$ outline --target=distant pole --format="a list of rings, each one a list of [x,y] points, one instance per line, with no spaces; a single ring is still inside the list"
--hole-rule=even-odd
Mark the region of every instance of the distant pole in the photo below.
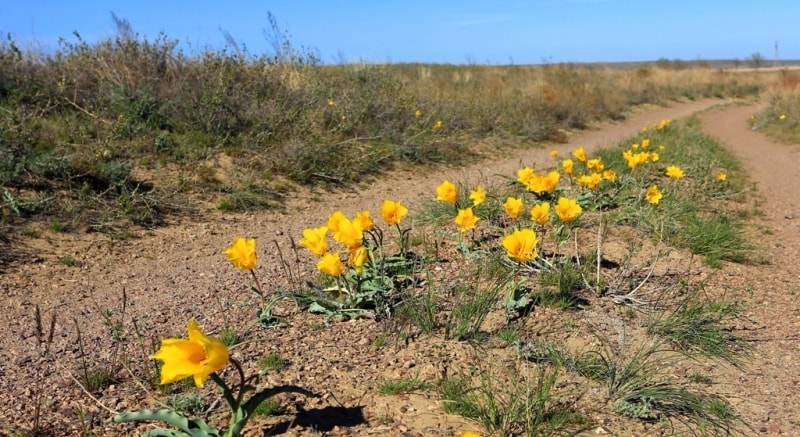
[[[778,43],[776,40],[775,44],[774,61],[774,67],[778,67],[779,61],[779,54]]]

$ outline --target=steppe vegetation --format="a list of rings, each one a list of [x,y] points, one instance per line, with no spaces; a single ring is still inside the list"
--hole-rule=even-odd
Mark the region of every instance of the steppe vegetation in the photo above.
[[[0,101],[3,113],[0,136],[5,146],[0,153],[0,185],[4,186],[2,209],[4,227],[37,221],[57,223],[68,230],[122,233],[127,225],[155,226],[173,214],[183,214],[210,204],[223,210],[240,211],[279,207],[294,184],[353,184],[396,166],[466,162],[508,147],[529,147],[541,141],[561,141],[570,129],[583,129],[597,122],[623,118],[631,106],[710,97],[745,97],[757,94],[763,86],[753,77],[706,70],[670,70],[647,66],[631,71],[564,65],[529,66],[379,65],[368,64],[322,65],[312,52],[296,49],[285,39],[273,56],[258,56],[235,50],[186,55],[176,48],[178,42],[163,36],[149,42],[126,34],[90,45],[78,36],[64,40],[55,53],[23,52],[12,39],[0,45]]]
[[[75,322],[82,361],[73,364],[74,382],[95,395],[113,384],[147,392],[157,402],[82,420],[82,435],[133,432],[117,422],[162,420],[172,431],[150,430],[148,435],[240,435],[251,419],[269,433],[269,417],[293,415],[278,394],[321,395],[324,386],[268,385],[266,375],[283,370],[285,358],[264,353],[252,363],[240,363],[236,357],[268,329],[282,329],[288,322],[275,309],[290,302],[300,318],[307,312],[324,315],[327,324],[349,319],[371,319],[382,333],[372,341],[373,348],[427,341],[439,348],[458,348],[466,359],[432,380],[415,377],[383,381],[376,390],[386,395],[425,391],[443,400],[443,413],[466,416],[483,435],[571,435],[604,428],[590,417],[599,409],[659,432],[704,435],[746,434],[749,430],[726,399],[709,390],[704,363],[743,366],[751,347],[734,328],[744,305],[728,290],[707,290],[705,280],[726,263],[750,261],[755,247],[743,229],[751,217],[745,173],[723,145],[699,132],[696,118],[644,126],[638,135],[590,154],[580,147],[543,165],[482,182],[443,180],[426,204],[406,205],[389,198],[349,218],[335,208],[312,218],[295,247],[282,248],[281,257],[270,257],[248,236],[230,235],[231,247],[219,247],[220,263],[230,260],[258,297],[251,329],[236,333],[233,322],[219,329],[219,338],[207,337],[193,319],[188,321],[188,339],[159,340],[140,330],[134,317],[124,325],[110,311],[93,318],[106,325],[117,355],[114,366],[96,366]],[[573,131],[624,118],[635,106],[707,98],[756,98],[768,89],[763,74],[647,66],[632,70],[566,65],[518,66],[375,64],[323,65],[312,51],[294,48],[288,38],[279,39],[274,54],[259,57],[237,49],[186,55],[165,35],[151,41],[122,33],[117,38],[90,44],[75,36],[50,54],[26,52],[10,39],[0,46],[0,169],[3,269],[22,261],[15,249],[17,242],[44,232],[69,233],[100,232],[115,240],[130,237],[133,229],[155,228],[211,208],[232,213],[279,210],[296,190],[352,186],[381,178],[387,170],[465,164],[564,141]],[[780,92],[752,123],[795,141],[800,113],[795,74],[787,70],[777,74]],[[31,405],[25,427],[1,426],[14,436],[54,434],[41,405]],[[56,318],[37,311],[35,329],[43,358],[49,359]],[[259,266],[265,262],[286,266],[284,278],[260,278]],[[223,392],[195,391],[210,379]],[[174,326],[173,336],[183,336],[183,327]],[[34,389],[45,390],[42,375]],[[676,368],[690,369],[676,378]]]

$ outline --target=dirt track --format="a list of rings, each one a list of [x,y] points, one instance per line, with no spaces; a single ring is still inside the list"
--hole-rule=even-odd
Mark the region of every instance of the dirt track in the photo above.
[[[797,359],[800,348],[798,329],[800,325],[800,266],[797,261],[800,250],[800,199],[796,187],[800,174],[800,145],[777,144],[758,131],[749,128],[748,119],[757,109],[753,106],[732,106],[722,110],[708,112],[701,117],[703,128],[709,134],[722,140],[735,154],[743,164],[763,201],[758,207],[764,214],[752,231],[753,240],[762,242],[767,250],[768,263],[761,265],[726,265],[726,274],[739,276],[754,291],[748,300],[748,313],[759,328],[751,334],[756,344],[755,355],[748,368],[736,381],[730,381],[730,397],[739,399],[740,408],[746,413],[752,426],[759,432],[800,435],[800,402],[796,395],[800,381],[800,363]]]
[[[45,400],[45,417],[61,429],[80,430],[75,405],[102,419],[109,415],[75,386],[67,375],[79,357],[75,325],[79,324],[86,349],[97,345],[96,357],[107,360],[112,356],[106,345],[108,334],[100,314],[107,308],[120,315],[122,290],[127,294],[126,323],[135,318],[148,337],[159,338],[181,332],[188,317],[194,316],[212,332],[221,328],[226,315],[244,329],[254,302],[247,290],[247,279],[225,262],[221,252],[236,234],[257,237],[263,255],[258,274],[263,278],[282,278],[273,240],[286,250],[290,236],[297,240],[303,228],[318,225],[332,210],[341,209],[348,215],[365,208],[376,211],[383,198],[394,198],[412,206],[432,195],[435,186],[445,178],[477,182],[501,174],[513,174],[521,165],[549,162],[548,148],[523,152],[500,161],[482,162],[464,169],[418,174],[394,172],[357,192],[311,193],[294,198],[283,215],[271,212],[241,215],[210,213],[203,222],[182,223],[141,234],[141,238],[112,243],[98,235],[67,235],[44,233],[41,238],[20,240],[31,262],[12,268],[0,278],[0,317],[10,322],[0,336],[0,433],[14,424],[24,424],[31,414],[36,357],[32,315],[33,305],[42,307],[47,321],[55,311],[58,324],[52,353],[65,358],[61,364],[47,365]],[[726,265],[722,273],[730,283],[748,284],[753,293],[746,297],[755,330],[746,333],[756,343],[755,355],[746,370],[718,369],[714,375],[716,390],[725,393],[757,433],[800,435],[800,403],[795,396],[800,380],[798,328],[800,324],[800,268],[796,261],[800,252],[800,199],[793,187],[800,178],[800,146],[776,145],[746,123],[757,107],[750,105],[711,110],[702,114],[703,129],[724,141],[744,162],[764,201],[758,206],[764,213],[753,230],[753,238],[764,243],[769,263],[754,265]],[[267,333],[261,354],[276,353],[290,357],[291,366],[273,382],[305,384],[332,391],[341,404],[363,406],[340,414],[353,420],[354,435],[401,435],[402,429],[422,435],[448,435],[469,425],[461,418],[445,416],[432,396],[382,397],[365,387],[388,375],[402,375],[412,367],[422,375],[436,373],[435,365],[419,362],[422,353],[414,346],[377,356],[370,344],[382,328],[369,320],[337,324],[315,332],[306,323]],[[619,123],[579,133],[567,143],[555,146],[562,154],[584,145],[587,152],[604,145],[611,145],[663,119],[679,119],[723,103],[719,101],[699,101],[643,111]],[[105,407],[117,410],[146,399],[112,387],[100,400]],[[66,267],[57,260],[67,254],[78,260],[78,267]],[[396,421],[391,426],[378,423],[383,411]],[[326,408],[335,403],[321,401],[306,407]],[[363,414],[369,423],[358,423],[356,415]],[[348,423],[333,423],[343,429]]]

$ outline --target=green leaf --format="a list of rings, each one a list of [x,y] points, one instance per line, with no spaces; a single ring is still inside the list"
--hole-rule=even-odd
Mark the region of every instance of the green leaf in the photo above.
[[[181,430],[182,432],[174,430],[158,429],[149,431],[142,436],[177,436],[200,437],[221,437],[219,431],[206,424],[203,420],[197,419],[188,419],[181,415],[173,411],[164,409],[154,411],[150,410],[142,410],[134,412],[123,412],[113,417],[112,420],[117,423],[124,422],[130,422],[149,421],[156,420],[164,422]]]
[[[265,400],[281,393],[295,393],[304,395],[309,397],[318,398],[319,395],[302,387],[291,385],[284,385],[264,389],[254,394],[236,413],[235,421],[232,420],[232,426],[226,434],[226,436],[238,436],[241,431],[246,424],[255,409]]]

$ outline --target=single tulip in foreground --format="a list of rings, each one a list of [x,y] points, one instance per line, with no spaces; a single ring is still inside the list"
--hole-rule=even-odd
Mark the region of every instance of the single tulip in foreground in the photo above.
[[[200,329],[194,319],[189,319],[188,324],[188,339],[178,339],[174,338],[161,340],[161,348],[150,358],[161,360],[163,364],[160,374],[160,384],[168,384],[189,377],[193,377],[196,386],[202,388],[205,382],[212,373],[224,369],[228,363],[229,357],[228,349],[220,340],[206,336]]]

